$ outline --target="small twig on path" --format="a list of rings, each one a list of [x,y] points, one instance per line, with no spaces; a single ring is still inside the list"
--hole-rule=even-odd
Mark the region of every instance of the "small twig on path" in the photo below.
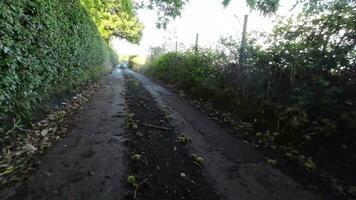
[[[149,98],[145,97],[141,97],[141,99],[148,101],[149,101]]]
[[[112,187],[111,187],[101,196],[104,197],[112,190]]]
[[[171,128],[164,127],[160,126],[157,126],[149,124],[143,123],[142,125],[153,128],[165,130],[171,130]]]
[[[141,101],[138,102],[147,110],[149,110],[149,108]]]
[[[4,134],[7,135],[9,134],[17,128],[15,126],[13,127]]]
[[[116,115],[112,115],[111,117],[116,118],[123,118],[124,116],[120,114],[114,114]]]
[[[140,162],[147,166],[148,165],[146,156],[145,159],[146,160],[139,159]]]
[[[13,119],[13,123],[14,123],[13,127],[6,132],[5,131],[5,135],[7,135],[11,133],[13,131],[18,128],[18,124],[16,120],[17,119]]]

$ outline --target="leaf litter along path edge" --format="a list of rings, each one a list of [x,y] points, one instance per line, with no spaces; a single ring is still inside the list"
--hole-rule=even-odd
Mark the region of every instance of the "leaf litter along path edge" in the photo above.
[[[215,183],[212,187],[225,199],[235,200],[236,199],[244,200],[275,199],[288,199],[293,200],[306,199],[320,199],[322,195],[314,194],[303,187],[291,178],[281,172],[277,169],[266,163],[264,154],[255,149],[240,139],[235,137],[214,121],[206,119],[205,115],[192,107],[189,103],[180,99],[171,91],[155,83],[146,77],[131,70],[126,70],[126,73],[138,80],[153,97],[157,104],[163,112],[172,116],[170,122],[177,132],[176,136],[182,133],[191,138],[192,142],[186,146],[190,152],[196,153],[204,158],[204,167],[205,175]]]
[[[120,138],[123,133],[124,117],[112,117],[115,115],[119,115],[125,116],[125,104],[123,96],[124,88],[121,74],[115,73],[104,77],[104,87],[100,89],[88,106],[79,112],[76,116],[75,121],[70,131],[64,139],[56,143],[42,160],[42,164],[29,180],[15,187],[4,189],[0,192],[0,199],[7,200],[54,199],[52,200],[75,199],[85,200],[96,199],[115,199],[124,193],[121,191],[122,185],[126,182],[123,178],[126,169],[125,152],[125,146],[120,142]]]
[[[134,76],[144,88],[139,89],[144,93],[148,91],[150,95],[141,97],[146,107],[137,102],[133,101],[135,107],[143,108],[147,114],[152,107],[159,107],[161,111],[154,109],[152,116],[159,117],[145,123],[153,126],[171,128],[177,133],[175,134],[168,130],[145,127],[145,131],[154,131],[160,134],[152,134],[146,142],[152,145],[139,146],[134,143],[141,143],[140,138],[127,141],[127,134],[123,130],[125,111],[125,101],[122,95],[123,90],[123,72],[111,74],[106,80],[106,85],[96,96],[87,108],[81,111],[71,131],[66,138],[56,144],[43,160],[43,164],[32,177],[21,186],[13,188],[0,192],[0,199],[121,199],[126,192],[125,198],[131,198],[135,190],[127,185],[127,177],[132,174],[136,175],[139,187],[137,191],[137,200],[170,195],[171,199],[179,199],[183,196],[187,199],[231,199],[317,199],[314,195],[304,189],[291,179],[272,167],[264,163],[264,157],[254,149],[228,134],[214,122],[205,119],[203,115],[168,91],[143,76],[126,69],[127,74]],[[153,152],[164,157],[152,155],[152,159],[146,158],[143,162],[147,169],[131,161],[130,157],[133,152],[146,156],[144,151]],[[176,143],[175,139],[182,132],[192,139],[191,143],[184,146]],[[201,156],[205,159],[203,169],[195,165],[189,156],[193,153]],[[182,168],[172,170],[163,165],[168,162],[175,163]],[[131,152],[126,152],[126,147],[120,142],[123,137]],[[149,106],[145,101],[152,103],[152,97],[156,104]],[[163,171],[162,176],[158,176],[157,170]],[[178,156],[170,156],[177,151]],[[159,148],[155,148],[154,142],[158,144]],[[156,186],[164,190],[155,190]]]
[[[128,192],[124,199],[142,199],[146,200],[169,199],[202,200],[212,200],[223,199],[220,195],[215,192],[213,180],[206,177],[204,168],[196,165],[191,157],[191,153],[181,144],[177,140],[177,135],[169,122],[169,118],[158,106],[148,91],[135,79],[128,75],[125,77],[127,89],[126,90],[126,101],[128,105],[129,115],[127,122],[127,129],[126,133],[130,139],[128,143],[128,147],[132,157],[129,162],[128,172],[127,176],[135,177],[132,186],[127,187]]]

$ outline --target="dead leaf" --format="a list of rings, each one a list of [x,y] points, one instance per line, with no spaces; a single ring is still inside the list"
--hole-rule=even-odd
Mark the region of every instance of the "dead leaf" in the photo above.
[[[40,132],[41,136],[45,137],[48,133],[48,129],[44,129]]]
[[[309,171],[316,171],[317,169],[317,167],[313,160],[310,158],[308,158],[306,162],[304,164],[305,168]]]
[[[267,159],[266,161],[268,164],[275,165],[277,164],[277,159]]]
[[[10,174],[14,171],[14,167],[13,166],[9,166],[9,168],[8,166],[4,172],[0,173],[0,177]]]
[[[25,145],[22,147],[22,151],[23,149],[26,153],[27,152],[33,153],[38,149],[31,144],[29,143]]]

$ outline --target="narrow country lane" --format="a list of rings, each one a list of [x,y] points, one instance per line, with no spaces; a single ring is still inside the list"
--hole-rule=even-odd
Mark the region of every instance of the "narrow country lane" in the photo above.
[[[356,0],[218,0],[212,1],[186,0],[0,0],[0,200],[356,200]]]
[[[36,199],[67,199],[71,200],[112,199],[173,200],[177,199],[206,200],[213,199],[232,200],[306,200],[319,199],[318,196],[304,189],[292,179],[266,163],[262,153],[230,134],[215,122],[211,120],[169,90],[155,83],[146,77],[128,69],[123,70],[117,69],[111,74],[104,77],[106,85],[98,92],[89,105],[78,113],[72,128],[66,137],[55,145],[43,159],[42,163],[34,175],[24,183],[0,192],[0,199],[9,200]],[[183,136],[192,139],[188,143],[181,142],[177,136]],[[130,175],[134,177],[134,181],[127,183]],[[196,157],[201,157],[205,161],[201,162]]]

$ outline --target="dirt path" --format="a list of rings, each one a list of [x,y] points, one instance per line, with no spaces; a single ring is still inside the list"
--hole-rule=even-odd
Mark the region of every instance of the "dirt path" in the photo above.
[[[169,112],[172,117],[171,123],[174,127],[177,134],[183,133],[192,138],[192,143],[187,145],[188,151],[195,152],[205,158],[204,170],[206,170],[207,178],[214,180],[215,183],[214,188],[227,199],[234,200],[238,199],[242,200],[279,199],[296,199],[294,200],[321,199],[305,190],[293,180],[266,163],[265,158],[260,152],[228,133],[213,121],[206,119],[206,116],[190,106],[188,103],[181,100],[175,94],[153,82],[147,78],[133,71],[127,71],[127,73],[139,80],[154,98],[160,108]]]
[[[0,199],[8,200],[37,199],[67,199],[71,200],[112,199],[173,200],[177,199],[206,200],[264,200],[281,199],[300,200],[319,199],[321,198],[305,190],[293,180],[276,169],[266,163],[263,154],[227,132],[215,122],[207,119],[205,115],[195,109],[186,102],[180,99],[171,91],[162,87],[143,76],[130,70],[118,70],[105,78],[105,87],[100,90],[88,106],[79,112],[71,130],[63,140],[54,145],[48,153],[42,160],[42,164],[31,178],[22,184],[0,191]],[[176,138],[182,134],[192,139],[190,143],[183,144]],[[129,185],[126,178],[131,175],[135,177],[134,183]],[[204,161],[200,164],[191,154],[203,157]]]
[[[127,131],[128,138],[130,138],[129,147],[132,155],[140,155],[141,159],[137,160],[131,159],[129,167],[130,174],[138,178],[138,182],[145,183],[139,187],[137,198],[146,200],[167,199],[180,199],[209,200],[220,199],[213,187],[213,183],[205,177],[203,168],[194,163],[190,152],[185,148],[184,144],[180,144],[177,140],[177,134],[175,134],[174,129],[169,123],[169,116],[160,110],[152,97],[146,89],[135,79],[130,76],[126,76],[127,93],[126,98],[131,116]]]
[[[123,131],[125,110],[125,103],[122,95],[124,91],[123,83],[120,74],[113,74],[105,79],[106,86],[99,91],[96,96],[89,105],[78,113],[71,131],[64,139],[54,145],[47,155],[42,160],[42,164],[34,175],[22,185],[4,190],[0,192],[0,199],[28,200],[33,199],[70,200],[115,199],[122,194],[122,182],[126,183],[124,176],[126,168],[126,162],[124,158],[125,146],[119,141]]]

